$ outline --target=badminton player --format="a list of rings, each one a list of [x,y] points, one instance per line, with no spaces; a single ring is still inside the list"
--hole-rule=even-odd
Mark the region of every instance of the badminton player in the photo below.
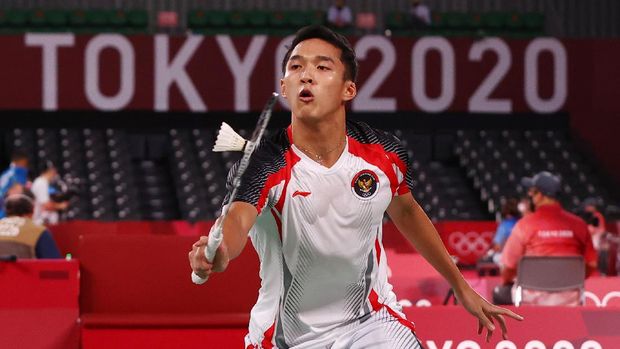
[[[226,202],[231,207],[223,224],[223,241],[212,264],[204,258],[205,236],[195,243],[189,257],[192,269],[199,277],[206,278],[213,272],[223,272],[230,261],[241,253],[249,236],[260,258],[261,287],[257,301],[251,312],[249,332],[245,339],[245,348],[421,348],[413,323],[406,319],[387,279],[387,263],[382,241],[382,220],[386,211],[401,232],[451,285],[459,301],[478,321],[479,334],[485,327],[488,339],[498,326],[506,337],[505,316],[521,320],[520,315],[488,303],[468,285],[448,255],[433,225],[411,194],[413,175],[407,153],[394,136],[359,122],[346,121],[345,104],[356,96],[357,63],[354,51],[344,37],[322,26],[309,26],[298,31],[282,63],[281,93],[288,101],[292,111],[290,126],[264,139],[254,152],[234,202]]]

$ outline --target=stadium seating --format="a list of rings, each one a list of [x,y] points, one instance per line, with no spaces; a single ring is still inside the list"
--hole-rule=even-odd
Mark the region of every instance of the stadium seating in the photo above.
[[[569,139],[566,130],[501,130],[492,130],[472,131],[462,130],[457,132],[458,144],[455,150],[462,168],[467,169],[467,175],[480,195],[480,199],[487,203],[489,212],[497,212],[501,205],[507,198],[524,196],[526,189],[520,185],[520,179],[525,176],[530,176],[541,171],[549,171],[557,174],[563,179],[563,186],[560,198],[565,207],[575,211],[586,197],[599,197],[603,203],[610,204],[614,202],[606,190],[601,179],[588,161],[582,157]]]
[[[525,37],[533,37],[543,35],[545,19],[544,15],[539,13],[493,12],[478,13],[454,11],[442,12],[432,12],[432,23],[428,28],[416,29],[411,28],[408,12],[394,11],[387,13],[385,17],[385,28],[391,30],[392,35],[401,36],[437,35],[446,36],[490,36]]]
[[[218,34],[241,35],[245,35],[266,34],[274,36],[283,36],[291,34],[297,29],[303,26],[311,24],[323,24],[325,20],[325,15],[323,11],[312,10],[276,11],[248,10],[238,11],[240,10],[230,11],[194,9],[188,12],[188,28],[193,31],[198,33],[210,35]]]
[[[118,32],[127,34],[147,32],[149,23],[148,11],[140,9],[99,9],[95,8],[85,9],[74,9],[40,8],[30,9],[21,8],[15,9],[0,10],[0,33],[43,32],[70,32],[81,33]]]
[[[173,129],[165,133],[147,133],[116,129],[34,129],[18,128],[7,132],[5,136],[10,149],[18,147],[31,154],[33,171],[37,174],[49,159],[55,163],[63,176],[74,181],[79,180],[80,196],[73,198],[66,219],[127,220],[168,220],[181,219],[193,222],[212,219],[218,216],[226,192],[225,183],[228,170],[240,158],[240,153],[213,153],[211,149],[216,133],[216,129]],[[393,129],[394,133],[409,151],[414,177],[414,195],[433,220],[492,220],[508,197],[522,197],[526,191],[519,184],[521,178],[545,170],[559,174],[563,180],[563,192],[560,198],[565,207],[575,211],[586,197],[597,197],[611,218],[618,216],[617,202],[605,181],[586,158],[578,150],[565,130],[516,130],[466,130],[439,132],[423,132],[404,129]],[[249,138],[247,130],[239,130],[240,134]]]

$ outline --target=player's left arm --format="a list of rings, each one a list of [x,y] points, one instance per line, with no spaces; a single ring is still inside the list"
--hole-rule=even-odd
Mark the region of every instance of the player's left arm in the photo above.
[[[494,320],[499,323],[503,338],[507,339],[507,330],[504,315],[519,320],[524,319],[510,310],[492,305],[473,290],[465,280],[446,250],[434,226],[423,210],[409,192],[393,197],[387,211],[390,217],[402,234],[413,244],[416,249],[451,285],[458,300],[470,313],[478,318],[478,333],[480,334],[483,328],[487,328],[487,342],[495,329]]]

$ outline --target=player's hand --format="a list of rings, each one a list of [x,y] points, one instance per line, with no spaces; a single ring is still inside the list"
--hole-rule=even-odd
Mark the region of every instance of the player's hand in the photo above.
[[[213,272],[221,272],[225,270],[229,262],[229,258],[225,242],[223,240],[218,248],[212,264],[207,260],[204,252],[208,242],[208,236],[201,236],[199,240],[192,245],[192,249],[188,254],[190,265],[193,271],[200,277],[204,279],[208,277]]]
[[[522,321],[523,317],[505,308],[499,307],[492,304],[482,297],[471,288],[468,288],[461,292],[455,292],[456,297],[466,310],[478,319],[478,334],[481,334],[484,328],[487,329],[486,340],[488,343],[496,328],[495,321],[499,324],[502,333],[502,337],[504,340],[508,339],[507,334],[507,328],[504,316],[507,316],[517,320]]]

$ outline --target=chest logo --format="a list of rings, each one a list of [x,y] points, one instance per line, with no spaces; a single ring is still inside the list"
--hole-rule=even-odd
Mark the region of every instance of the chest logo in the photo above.
[[[369,170],[362,170],[354,176],[351,184],[353,193],[359,198],[364,200],[373,198],[376,193],[379,186],[379,182],[378,177],[373,171]]]

